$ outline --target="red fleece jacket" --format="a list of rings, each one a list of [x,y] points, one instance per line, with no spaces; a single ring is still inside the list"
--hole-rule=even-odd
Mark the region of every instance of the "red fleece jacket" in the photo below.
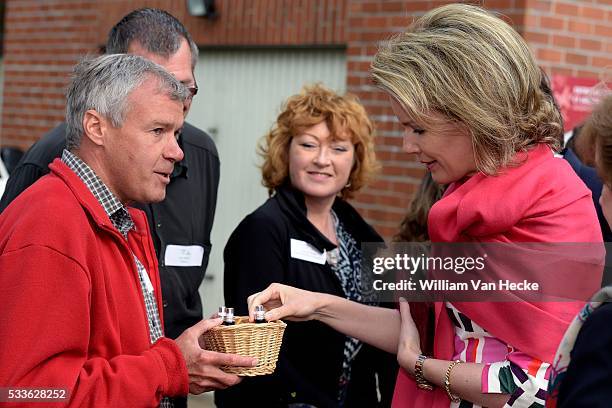
[[[149,407],[158,405],[162,396],[186,395],[188,391],[188,374],[181,352],[172,340],[162,338],[151,346],[145,308],[133,252],[149,272],[161,314],[161,292],[156,258],[144,212],[129,209],[137,227],[129,232],[127,242],[115,228],[99,203],[76,174],[60,161],[51,163],[51,172],[20,195],[0,216],[0,383],[0,387],[40,387],[67,388],[70,393],[69,406],[112,406]]]

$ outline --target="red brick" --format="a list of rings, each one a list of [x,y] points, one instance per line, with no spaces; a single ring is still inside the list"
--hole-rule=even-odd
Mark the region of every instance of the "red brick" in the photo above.
[[[514,1],[510,0],[488,0],[484,3],[487,9],[512,9],[514,5]]]
[[[565,28],[565,21],[563,18],[542,16],[541,18],[540,16],[540,27],[546,29],[561,30]]]
[[[587,65],[588,61],[588,57],[585,55],[578,54],[572,53],[567,53],[565,58],[566,62],[570,64],[581,65]]]
[[[391,184],[389,181],[378,178],[377,177],[369,186],[369,188],[373,189],[377,189],[385,191],[390,189],[391,188]]]
[[[387,12],[402,13],[406,11],[406,8],[405,3],[407,2],[401,1],[396,1],[384,0],[386,1],[379,2],[381,7],[380,10],[384,12]]]
[[[363,77],[349,75],[347,78],[347,85],[352,86],[359,86],[367,84],[368,81],[367,78]]]
[[[539,17],[535,15],[531,14],[523,14],[523,23],[524,27],[531,29],[539,29]],[[525,13],[525,11],[522,12]]]
[[[528,31],[523,34],[524,39],[529,43],[546,44],[550,43],[549,42],[549,35],[545,33],[541,33],[530,31]]]
[[[592,65],[595,67],[602,67],[600,68],[612,67],[612,58],[603,57],[597,56],[593,56],[592,61]]]
[[[361,17],[350,17],[348,21],[350,27],[351,26],[352,28],[356,28],[365,26],[365,18],[360,16]]]
[[[364,13],[376,13],[380,11],[381,7],[380,3],[375,1],[376,2],[366,2],[362,4],[361,8]]]
[[[556,75],[573,76],[574,74],[574,70],[572,69],[565,68],[553,67],[550,73],[548,73],[550,77],[550,75]]]
[[[403,145],[403,139],[400,137],[387,137],[377,136],[376,139],[376,143],[379,144],[379,143],[388,146],[402,147]]]
[[[393,16],[395,17],[390,17],[390,28],[398,27],[402,28],[406,28],[412,21],[412,19],[408,17],[400,16]]]
[[[371,63],[367,61],[351,61],[350,59],[347,63],[347,68],[349,71],[353,71],[368,72],[370,67]]]
[[[362,4],[361,3],[352,1],[353,2],[349,2],[349,14],[354,14],[361,13],[363,10]]]
[[[558,34],[554,34],[553,36],[552,34],[552,43],[554,46],[568,48],[574,48],[576,45],[576,41],[575,37]]]
[[[601,20],[606,18],[606,12],[600,8],[593,7],[584,5],[583,4],[580,8],[579,15],[582,17],[595,20]]]
[[[601,51],[603,47],[603,43],[601,41],[597,40],[581,39],[579,42],[579,47],[582,51],[586,50],[597,51]]]
[[[393,236],[399,232],[399,226],[393,227],[377,224],[373,221],[371,222],[375,225],[374,226],[378,232],[386,241],[389,241]]]
[[[552,10],[552,1],[548,0],[528,0],[527,3],[526,8],[533,9],[541,11],[548,12]]]
[[[555,62],[560,62],[562,61],[563,53],[559,51],[551,49],[543,48],[545,49],[540,49],[538,50],[536,55],[538,59],[539,60]]]
[[[411,193],[415,191],[417,186],[416,183],[410,183],[408,180],[404,182],[397,182],[391,183],[391,190],[394,191],[407,193]],[[419,180],[424,176],[425,172],[423,169],[420,174],[415,179]]]
[[[578,12],[579,8],[576,4],[573,4],[565,2],[556,2],[553,8],[553,12],[560,15],[565,15],[574,17],[578,16]]]
[[[385,28],[389,27],[390,23],[389,18],[384,16],[373,16],[363,20],[364,21],[363,26],[369,28],[367,29],[378,28]]]
[[[594,31],[595,35],[600,36],[608,37],[612,37],[612,25],[596,25],[594,29]]]
[[[593,28],[592,24],[577,21],[569,19],[571,20],[568,23],[568,28],[570,32],[582,34],[590,34],[593,32]]]
[[[365,48],[354,44],[350,44],[347,48],[347,56],[358,56],[365,55]]]
[[[399,223],[405,213],[405,209],[400,208],[398,209],[394,209],[396,212],[388,211],[392,209],[385,210],[380,209],[370,209],[368,212],[368,216],[373,219],[381,221],[391,221]]]
[[[411,167],[405,167],[394,165],[384,165],[383,169],[383,173],[387,175],[407,177],[411,177],[418,178],[422,173],[422,169],[419,169]]]
[[[409,13],[418,12],[424,12],[429,10],[433,7],[426,1],[413,0],[411,1],[406,1],[404,5],[403,6],[405,11]]]

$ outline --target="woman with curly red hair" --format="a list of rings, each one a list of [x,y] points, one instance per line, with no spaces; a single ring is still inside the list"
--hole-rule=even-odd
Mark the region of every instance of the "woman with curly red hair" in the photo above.
[[[263,289],[274,281],[313,291],[336,295],[360,303],[376,304],[373,293],[365,291],[361,271],[361,243],[383,241],[346,200],[366,185],[377,168],[373,144],[373,127],[362,105],[352,95],[341,96],[319,84],[307,87],[287,100],[273,127],[259,149],[263,158],[262,179],[271,196],[264,204],[243,220],[231,235],[224,252],[225,267],[224,288],[226,305],[235,307],[239,313],[247,314],[247,296]],[[242,406],[245,400],[254,406],[279,407],[294,406],[307,407],[372,407],[389,406],[397,365],[392,355],[375,349],[351,337],[347,337],[318,322],[300,324],[288,323],[276,372],[271,376],[244,380],[241,384],[226,391],[215,393],[218,407]]]

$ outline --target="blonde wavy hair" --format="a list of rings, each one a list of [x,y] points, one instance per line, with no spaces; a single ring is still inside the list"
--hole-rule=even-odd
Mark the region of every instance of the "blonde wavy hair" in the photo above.
[[[364,108],[355,96],[348,94],[341,96],[320,84],[314,84],[303,88],[300,93],[292,96],[283,104],[282,110],[272,128],[260,143],[258,147],[258,154],[263,157],[262,172],[262,183],[271,195],[276,188],[286,182],[289,177],[289,148],[292,138],[298,135],[308,128],[325,121],[334,138],[343,138],[348,136],[355,149],[354,164],[349,177],[347,186],[342,189],[340,193],[341,197],[345,199],[349,198],[368,183],[379,167],[375,156],[373,140],[374,136],[374,128]]]
[[[516,152],[524,151],[539,143],[547,143],[557,152],[563,131],[561,117],[552,100],[540,87],[541,73],[526,43],[514,29],[494,15],[476,6],[464,4],[450,4],[430,11],[412,23],[405,32],[394,37],[382,45],[375,57],[371,70],[375,83],[401,104],[412,121],[424,127],[432,123],[431,113],[440,113],[452,120],[461,122],[468,128],[471,135],[477,169],[485,174],[494,175],[504,166],[511,165]]]

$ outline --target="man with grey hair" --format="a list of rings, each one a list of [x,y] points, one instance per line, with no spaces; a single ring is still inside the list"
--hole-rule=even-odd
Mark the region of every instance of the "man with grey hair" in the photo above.
[[[135,207],[142,209],[147,217],[158,261],[163,299],[162,306],[165,324],[165,335],[170,338],[176,338],[186,329],[202,319],[202,304],[198,289],[204,278],[211,249],[210,237],[216,205],[220,170],[220,164],[216,148],[210,136],[186,122],[177,142],[184,152],[183,161],[175,162],[166,191],[166,200],[156,203],[134,203]],[[184,101],[184,115],[188,113],[193,98],[198,90],[193,71],[198,58],[198,48],[184,26],[173,16],[163,10],[151,8],[141,8],[128,13],[109,32],[106,45],[106,53],[128,53],[142,56],[163,66],[190,90],[190,96]],[[43,137],[28,150],[12,173],[0,202],[0,213],[22,192],[49,171],[48,165],[57,157],[61,157],[63,150],[66,146],[66,123],[62,123]],[[207,389],[215,389],[217,382],[212,380]]]
[[[0,297],[4,301],[0,313],[0,384],[11,389],[45,388],[59,391],[52,399],[57,403],[61,394],[70,406],[172,406],[167,397],[203,392],[209,388],[211,380],[220,388],[240,382],[238,377],[221,371],[215,366],[226,365],[252,366],[256,362],[251,358],[202,350],[199,345],[199,336],[220,323],[220,319],[203,320],[186,330],[174,341],[163,337],[160,286],[155,254],[145,216],[142,211],[126,206],[132,202],[157,202],[163,200],[174,164],[184,157],[176,140],[183,125],[184,100],[190,95],[188,89],[159,65],[136,55],[115,54],[84,61],[77,65],[67,93],[67,148],[50,166],[50,173],[18,197],[0,216]],[[34,397],[27,394],[16,402],[31,403]]]

